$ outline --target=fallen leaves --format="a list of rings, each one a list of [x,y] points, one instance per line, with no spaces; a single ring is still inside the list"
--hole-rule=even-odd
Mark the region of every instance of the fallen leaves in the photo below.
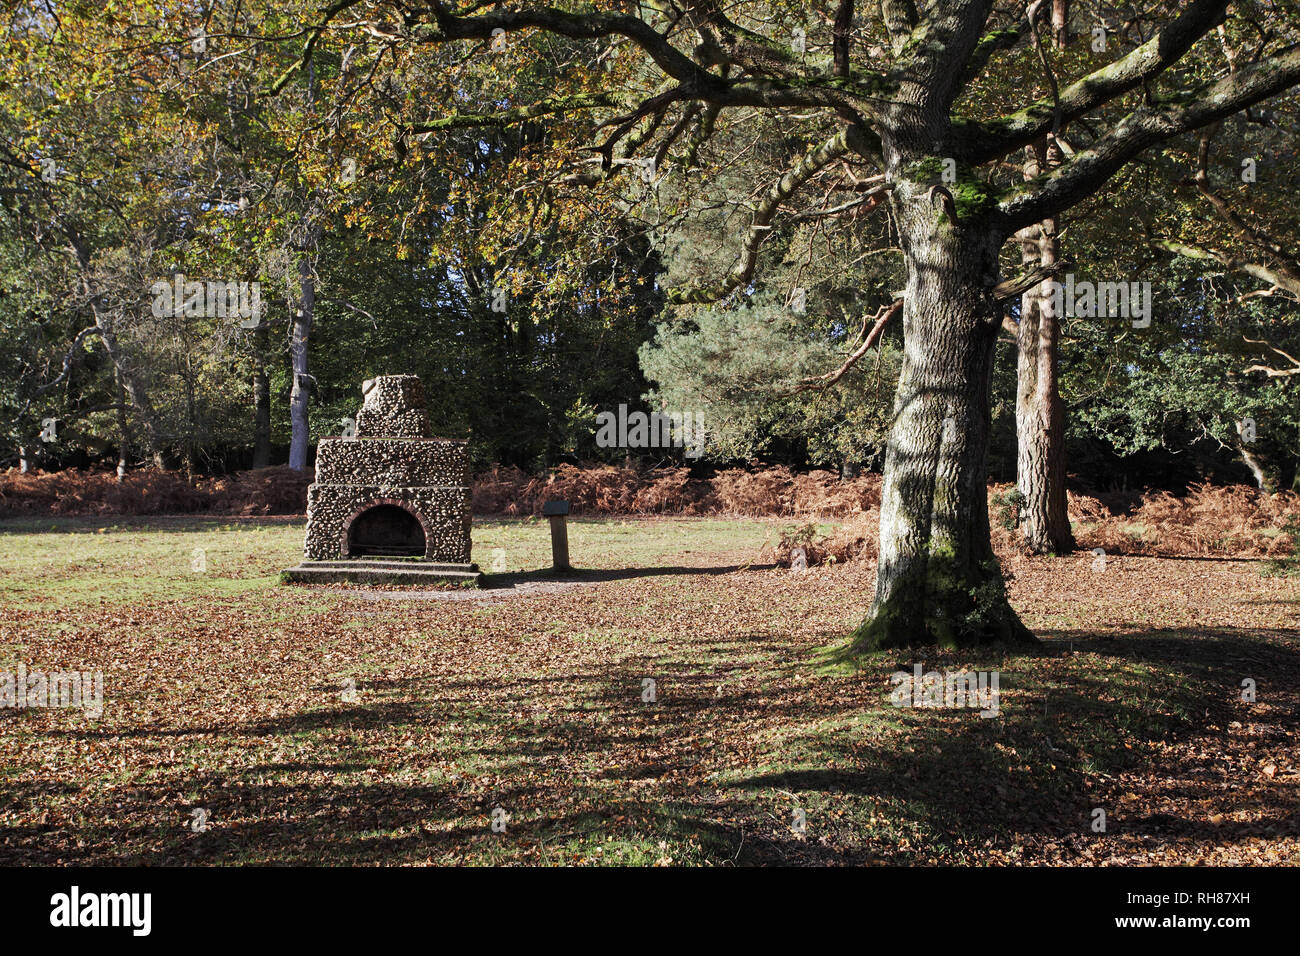
[[[602,578],[497,600],[427,600],[258,584],[238,593],[177,593],[161,578],[125,600],[93,599],[53,615],[39,598],[40,571],[23,569],[23,536],[6,539],[20,561],[6,573],[34,600],[0,605],[0,659],[104,671],[108,701],[99,723],[68,711],[0,712],[0,863],[539,863],[543,864],[1300,862],[1296,777],[1300,674],[1300,609],[1291,580],[1261,577],[1251,563],[1118,557],[1094,575],[1090,555],[1018,560],[1011,599],[1046,640],[1042,653],[1020,657],[921,654],[930,668],[999,668],[1004,679],[1001,717],[889,707],[888,674],[912,655],[870,662],[863,670],[828,666],[821,651],[839,644],[870,603],[871,568],[857,565],[798,575],[767,568],[742,568],[753,552],[719,541],[712,525],[662,520],[583,524],[587,551],[614,569]],[[217,550],[279,561],[245,524],[210,534]],[[114,568],[121,538],[95,536],[87,558]],[[623,556],[636,528],[663,551]],[[498,805],[511,814],[506,833],[492,833],[489,816]],[[1090,832],[1092,808],[1109,807],[1106,833]],[[1258,702],[1240,701],[1241,677],[1258,680]],[[190,831],[192,809],[210,812],[210,830]],[[791,808],[805,812],[807,832],[791,829]],[[657,701],[642,701],[643,679],[656,680]],[[78,581],[113,574],[89,563]],[[771,526],[755,524],[750,546],[756,549]],[[283,548],[299,546],[300,529],[286,529]],[[346,678],[355,681],[356,702],[342,699]]]

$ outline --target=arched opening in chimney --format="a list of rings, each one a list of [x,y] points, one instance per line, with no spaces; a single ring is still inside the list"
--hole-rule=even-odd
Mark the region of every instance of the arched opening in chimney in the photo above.
[[[360,556],[408,556],[423,557],[426,552],[426,542],[424,530],[420,522],[413,514],[398,506],[390,504],[380,504],[365,510],[354,519],[348,531],[348,555],[353,557]]]

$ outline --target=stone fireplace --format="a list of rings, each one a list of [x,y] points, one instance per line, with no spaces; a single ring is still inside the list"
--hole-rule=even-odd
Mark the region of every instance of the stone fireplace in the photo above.
[[[364,403],[355,420],[355,434],[319,440],[315,482],[308,490],[305,554],[303,563],[283,573],[289,581],[353,581],[379,583],[417,583],[440,580],[477,585],[481,575],[471,561],[471,519],[468,459],[465,442],[430,438],[422,384],[416,376],[400,375],[372,379],[363,384]]]
[[[350,557],[375,556],[425,556],[427,536],[418,515],[410,511],[400,501],[383,501],[369,505],[345,522],[344,534],[346,555]]]

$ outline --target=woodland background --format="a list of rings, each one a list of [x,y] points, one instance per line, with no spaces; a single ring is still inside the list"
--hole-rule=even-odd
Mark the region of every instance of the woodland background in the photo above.
[[[439,126],[428,107],[452,99],[463,113],[506,75],[524,103],[580,71],[637,70],[616,44],[541,36],[504,50],[396,47],[359,76],[360,50],[323,48],[308,70],[296,70],[290,45],[242,43],[240,25],[253,16],[262,33],[290,35],[312,7],[284,1],[253,12],[223,1],[193,11],[147,2],[119,6],[8,4],[0,79],[0,457],[6,502],[20,495],[19,472],[152,467],[180,470],[187,480],[279,465],[309,469],[314,442],[357,413],[364,378],[410,372],[423,378],[437,432],[469,439],[476,472],[515,467],[532,477],[564,464],[688,467],[698,481],[721,469],[758,465],[855,473],[880,469],[902,347],[898,322],[832,387],[799,391],[800,382],[834,370],[903,281],[889,217],[858,209],[826,216],[815,198],[763,252],[759,277],[716,304],[675,310],[663,290],[726,266],[746,225],[748,185],[770,182],[804,146],[783,120],[755,110],[655,177],[556,205],[537,197],[539,170],[553,162],[568,116],[550,115],[514,128]],[[1064,318],[1060,354],[1070,487],[1077,492],[1186,491],[1196,482],[1247,483],[1271,491],[1300,489],[1300,404],[1291,357],[1300,354],[1297,99],[1289,93],[1215,127],[1212,148],[1189,136],[1149,152],[1063,222],[1062,243],[1078,280],[1153,282],[1155,313],[1149,329],[1120,318]],[[618,406],[703,410],[709,433],[705,457],[690,463],[678,451],[641,454],[595,447],[595,415]],[[173,277],[262,282],[263,319],[255,330],[216,317],[152,314],[150,284]],[[997,356],[989,479],[1015,481],[1016,344],[1007,334]],[[973,96],[1011,103],[1043,83],[1028,47]],[[1102,62],[1131,38],[1112,22],[1109,54],[1093,50],[1085,33],[1058,56]],[[1247,55],[1248,17],[1218,31],[1225,55]],[[56,441],[41,440],[47,419],[56,419]]]

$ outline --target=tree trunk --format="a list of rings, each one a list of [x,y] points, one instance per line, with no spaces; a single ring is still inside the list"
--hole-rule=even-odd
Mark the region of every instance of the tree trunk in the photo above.
[[[266,364],[266,355],[268,343],[268,334],[264,328],[259,328],[255,335],[254,354],[253,396],[254,402],[254,445],[252,465],[254,469],[267,468],[270,463],[270,417],[271,403],[269,379]]]
[[[297,309],[293,310],[293,321],[290,342],[292,382],[290,401],[291,434],[289,464],[295,471],[306,471],[310,440],[308,409],[311,382],[308,370],[308,347],[314,315],[314,302],[315,298],[313,253],[320,233],[318,227],[311,224],[309,215],[305,212],[302,223],[303,233],[298,262],[300,296]],[[306,91],[308,110],[312,109],[314,102],[314,64],[309,61],[307,65]],[[300,196],[304,203],[304,210],[310,209],[309,197]]]
[[[308,411],[310,381],[308,371],[308,347],[314,312],[314,276],[309,258],[304,255],[299,259],[300,297],[293,319],[290,347],[292,382],[290,406],[291,438],[289,464],[294,470],[306,471],[310,437]]]
[[[132,441],[130,431],[126,395],[120,372],[114,367],[114,377],[117,407],[116,412],[119,436],[116,475],[118,482],[123,481],[127,472]]]
[[[99,331],[99,337],[112,364],[120,375],[122,386],[131,405],[139,413],[146,448],[158,470],[165,470],[166,465],[157,428],[157,415],[145,389],[126,363],[125,358],[120,349],[110,320],[96,308],[94,315]]]
[[[1054,43],[1057,49],[1063,50],[1068,47],[1070,37],[1068,28],[1069,12],[1069,5],[1068,0],[1052,0],[1051,21]]]
[[[1275,491],[1258,459],[1252,454],[1243,442],[1237,442],[1236,447],[1240,456],[1251,472],[1258,488],[1262,491],[1270,494]]]
[[[905,350],[886,456],[875,598],[867,618],[855,633],[854,648],[865,650],[932,644],[951,649],[997,642],[1030,644],[1035,640],[1008,603],[1001,571],[990,544],[986,460],[990,419],[991,374],[1002,309],[991,293],[998,277],[998,252],[1002,239],[984,224],[954,225],[927,184],[899,181],[891,195],[908,270],[903,321]]]
[[[1058,390],[1059,317],[1054,312],[1050,279],[1023,295],[1017,342],[1018,355],[1016,417],[1018,454],[1017,463],[1017,483],[1021,498],[1021,528],[1026,551],[1038,554],[1071,552],[1075,547],[1067,507],[1064,407]],[[1059,243],[1055,219],[1049,219],[1021,231],[1022,260],[1026,267],[1054,265],[1059,259]],[[1039,144],[1028,147],[1024,175],[1027,180],[1038,176],[1043,162],[1051,166],[1059,157],[1056,147]]]

